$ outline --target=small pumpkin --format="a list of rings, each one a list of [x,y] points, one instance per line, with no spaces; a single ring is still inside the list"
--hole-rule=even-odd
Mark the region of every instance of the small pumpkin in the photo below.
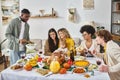
[[[61,74],[66,74],[66,70],[67,72],[66,68],[61,68],[59,72]]]
[[[27,63],[24,67],[25,70],[30,71],[32,70],[32,65]]]
[[[50,67],[50,71],[54,73],[57,73],[60,69],[60,63],[55,59],[51,62]]]
[[[66,63],[64,63],[63,66],[64,68],[69,69],[71,67],[70,64]]]

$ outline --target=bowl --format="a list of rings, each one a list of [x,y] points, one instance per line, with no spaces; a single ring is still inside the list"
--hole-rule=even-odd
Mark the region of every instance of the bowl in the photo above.
[[[85,60],[87,58],[83,56],[74,56],[75,60],[75,61],[80,60]]]
[[[26,45],[27,49],[33,50],[34,48],[35,50],[36,44],[28,44]]]

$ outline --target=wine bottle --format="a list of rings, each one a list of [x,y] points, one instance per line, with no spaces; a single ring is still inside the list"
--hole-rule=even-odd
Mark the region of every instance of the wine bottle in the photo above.
[[[74,60],[74,51],[72,49],[70,52],[70,58],[73,62]]]

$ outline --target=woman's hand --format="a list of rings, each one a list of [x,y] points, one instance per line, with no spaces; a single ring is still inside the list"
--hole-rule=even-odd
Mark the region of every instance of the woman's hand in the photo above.
[[[91,51],[92,56],[93,55],[96,55],[98,53],[96,52],[98,51],[95,50]]]
[[[109,71],[109,67],[106,65],[102,65],[99,67],[99,71],[102,72],[108,72]]]

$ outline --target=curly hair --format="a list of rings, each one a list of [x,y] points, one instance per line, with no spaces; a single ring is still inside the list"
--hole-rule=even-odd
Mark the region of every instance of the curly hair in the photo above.
[[[110,32],[106,30],[98,30],[100,31],[96,32],[96,36],[100,36],[98,37],[103,38],[106,43],[111,40],[112,40],[112,36]]]
[[[91,34],[91,37],[94,36],[95,32],[95,30],[93,26],[89,25],[85,25],[81,27],[80,31],[81,33],[86,32],[89,34]]]

